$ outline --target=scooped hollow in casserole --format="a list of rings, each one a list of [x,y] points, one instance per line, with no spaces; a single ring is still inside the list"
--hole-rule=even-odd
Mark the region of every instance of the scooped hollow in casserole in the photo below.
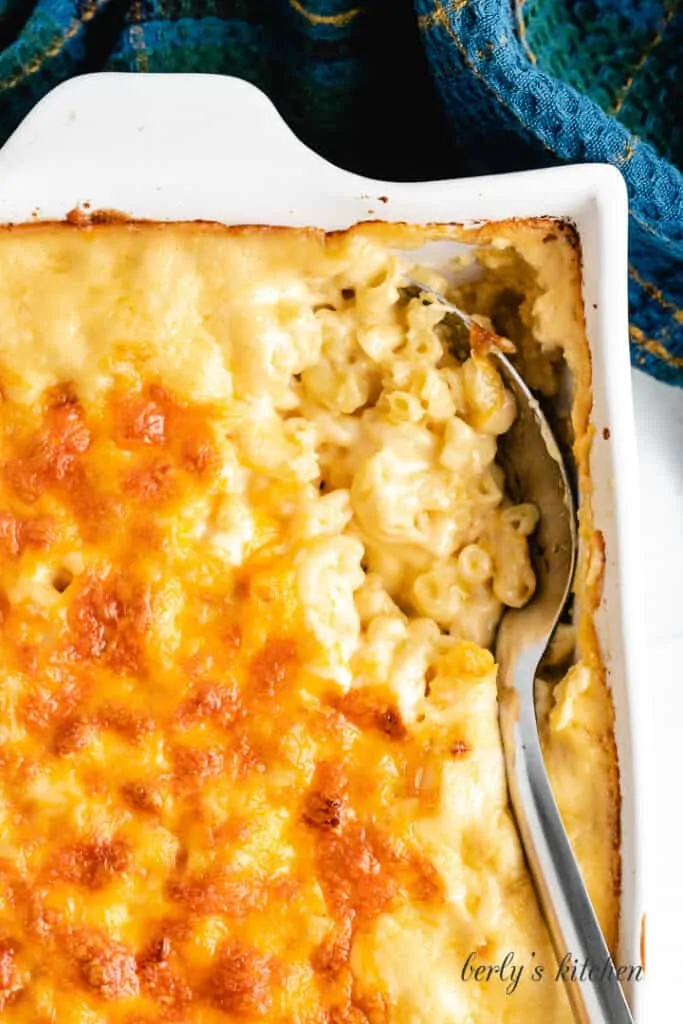
[[[170,1019],[189,1024],[263,1020],[303,1024],[464,1024],[569,1022],[570,1014],[509,810],[497,718],[496,668],[490,649],[502,611],[530,600],[535,584],[528,543],[539,511],[508,499],[495,441],[512,423],[516,408],[488,357],[456,354],[442,308],[400,291],[410,260],[393,255],[433,237],[475,241],[483,275],[457,292],[462,304],[493,321],[516,344],[522,373],[552,400],[564,369],[574,383],[568,432],[581,492],[581,550],[574,621],[560,625],[538,682],[538,704],[546,759],[564,820],[609,943],[616,942],[619,885],[617,772],[611,707],[592,622],[600,586],[602,552],[592,525],[589,471],[590,358],[583,327],[578,248],[570,229],[541,219],[466,230],[451,226],[359,225],[346,232],[152,223],[41,224],[0,230],[0,651],[0,1009],[7,1024],[139,1024]],[[511,951],[507,976],[475,977],[469,967],[500,965]]]

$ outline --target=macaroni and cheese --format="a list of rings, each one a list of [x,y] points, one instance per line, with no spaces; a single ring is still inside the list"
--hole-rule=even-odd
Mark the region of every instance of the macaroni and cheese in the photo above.
[[[490,649],[502,610],[529,601],[535,585],[528,544],[539,512],[508,500],[495,442],[514,422],[515,404],[486,356],[455,357],[442,307],[401,291],[409,262],[392,254],[429,236],[469,238],[481,244],[482,279],[462,289],[459,299],[483,315],[502,315],[536,384],[551,391],[562,355],[577,382],[573,419],[575,454],[583,492],[578,622],[560,628],[538,688],[546,758],[561,810],[607,936],[614,944],[618,906],[618,791],[610,703],[591,622],[601,575],[587,472],[590,371],[582,323],[577,255],[569,233],[540,221],[478,230],[369,225],[326,236],[321,231],[150,224],[36,225],[0,231],[0,652],[0,1015],[7,1024],[210,1024],[267,1021],[295,1024],[565,1024],[571,1017],[509,810],[497,719],[496,668]],[[547,964],[548,979],[533,984],[530,969],[511,993],[498,978],[477,984],[464,971],[466,962],[498,963],[512,949],[518,962]]]

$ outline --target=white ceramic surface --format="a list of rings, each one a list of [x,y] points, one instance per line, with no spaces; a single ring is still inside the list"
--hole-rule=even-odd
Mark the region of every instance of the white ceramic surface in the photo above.
[[[638,494],[627,336],[627,204],[623,180],[612,167],[588,165],[473,179],[413,184],[380,183],[339,170],[311,152],[295,138],[263,94],[243,81],[215,76],[155,76],[106,74],[80,77],[57,88],[36,107],[0,152],[0,222],[62,217],[78,204],[119,210],[133,216],[157,219],[209,219],[232,223],[292,224],[339,228],[360,220],[463,221],[546,215],[573,219],[581,235],[584,265],[584,300],[594,368],[594,422],[596,429],[592,460],[596,525],[604,533],[607,557],[604,596],[597,619],[615,704],[623,799],[622,820],[623,889],[620,964],[640,963],[640,926],[643,909],[643,769],[648,707],[640,690],[642,598]],[[637,984],[630,993],[638,1024],[643,1024],[644,985]]]

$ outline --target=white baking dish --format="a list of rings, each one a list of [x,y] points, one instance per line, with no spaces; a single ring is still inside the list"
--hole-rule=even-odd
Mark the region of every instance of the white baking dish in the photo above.
[[[232,223],[308,225],[339,229],[359,220],[470,221],[546,215],[573,220],[582,240],[586,319],[593,360],[595,437],[592,456],[596,526],[604,535],[607,557],[604,594],[596,622],[614,696],[623,801],[622,818],[623,889],[619,964],[640,964],[643,904],[644,766],[647,714],[638,667],[641,639],[638,497],[627,336],[627,199],[622,179],[612,167],[587,165],[475,179],[413,184],[377,182],[342,171],[313,154],[294,137],[264,94],[238,79],[198,75],[158,76],[105,74],[78,78],[56,89],[37,106],[0,152],[0,223],[62,217],[79,204],[122,211],[136,217],[171,220],[208,219]],[[629,993],[638,1024],[644,1021],[642,982]],[[428,145],[413,134],[411,144]]]

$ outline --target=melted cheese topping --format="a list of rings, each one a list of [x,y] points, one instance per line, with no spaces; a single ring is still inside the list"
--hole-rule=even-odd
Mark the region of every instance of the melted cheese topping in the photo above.
[[[536,522],[533,508],[509,505],[495,464],[495,438],[511,424],[515,408],[488,360],[450,356],[439,310],[399,295],[402,271],[379,231],[357,229],[341,236],[198,226],[112,225],[81,229],[52,225],[0,233],[0,615],[0,1009],[7,1024],[144,1024],[168,1019],[193,1024],[264,1020],[303,1024],[484,1024],[506,1021],[568,1022],[570,1016],[509,812],[497,721],[496,668],[488,646],[503,605],[520,606],[534,590],[526,537]],[[550,698],[545,742],[558,798],[605,927],[614,929],[612,842],[615,814],[609,704],[596,657],[583,656]],[[519,962],[546,962],[549,980],[531,984],[529,969],[512,995],[500,981],[476,982],[460,974],[469,955],[494,965],[511,949]]]

